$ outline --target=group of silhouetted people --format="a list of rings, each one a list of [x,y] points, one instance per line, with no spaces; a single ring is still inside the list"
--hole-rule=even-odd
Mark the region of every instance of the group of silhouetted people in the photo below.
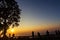
[[[37,37],[34,36],[34,32],[32,32],[32,36],[33,40],[60,40],[60,31],[58,30],[57,30],[53,33],[55,34],[50,34],[49,31],[48,32],[47,30],[45,35],[40,35],[39,31],[37,34]]]
[[[45,35],[41,35],[38,31],[37,33],[37,37],[34,33],[34,31],[32,32],[32,36],[23,36],[25,37],[21,36],[23,37],[20,36],[16,38],[14,33],[11,38],[10,35],[11,37],[10,33],[9,36],[10,37],[5,37],[4,39],[4,37],[0,38],[0,40],[60,40],[60,31],[58,29],[57,31],[56,29],[55,34],[50,34],[49,31],[48,32],[47,30]]]

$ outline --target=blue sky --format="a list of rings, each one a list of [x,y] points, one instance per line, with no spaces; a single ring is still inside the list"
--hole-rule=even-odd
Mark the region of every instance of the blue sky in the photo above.
[[[20,21],[20,26],[24,28],[22,29],[26,28],[25,29],[29,28],[27,29],[32,28],[34,29],[35,26],[36,29],[36,27],[39,28],[38,26],[44,25],[47,24],[53,24],[51,25],[55,24],[53,25],[60,24],[60,0],[16,0],[18,3],[19,7],[22,11],[21,12],[21,21],[20,19],[21,23]],[[41,29],[45,30],[43,29],[45,28],[46,31],[46,28],[44,27]],[[32,31],[33,31],[33,30],[32,29]],[[33,26],[34,26],[34,27],[33,27]]]
[[[51,21],[49,20],[54,21],[58,21],[59,23],[60,19],[60,1],[58,0],[17,0],[17,1],[19,5],[22,10],[22,13],[21,14],[25,17],[27,17],[23,19],[27,19],[26,20],[31,18],[32,20],[34,18],[39,20],[40,19],[48,20]]]

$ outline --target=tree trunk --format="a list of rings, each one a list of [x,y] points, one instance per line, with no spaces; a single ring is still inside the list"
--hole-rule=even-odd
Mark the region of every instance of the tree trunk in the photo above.
[[[3,36],[4,38],[8,36],[6,36],[7,29],[4,28],[3,32]]]
[[[3,33],[3,37],[6,38],[7,37],[6,34],[8,25],[7,24],[5,19],[4,26]]]

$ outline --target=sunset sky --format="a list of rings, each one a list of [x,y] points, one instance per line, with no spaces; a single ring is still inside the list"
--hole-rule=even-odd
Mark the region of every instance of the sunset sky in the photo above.
[[[17,35],[21,35],[19,36],[24,35],[31,35],[32,30],[33,31],[37,33],[37,32],[41,32],[39,33],[44,34],[45,31],[48,30],[51,32],[57,29],[60,29],[59,25],[60,27],[60,1],[58,0],[16,0],[18,3],[19,7],[22,11],[21,12],[21,16],[20,14],[21,18],[20,21],[20,25],[17,29],[16,27],[12,29],[14,29],[14,32],[13,33]],[[8,31],[8,33],[9,33],[9,32]],[[10,31],[10,33],[11,33],[11,32]]]

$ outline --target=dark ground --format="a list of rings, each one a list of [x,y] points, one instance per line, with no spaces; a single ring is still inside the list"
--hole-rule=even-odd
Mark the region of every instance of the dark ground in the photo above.
[[[49,34],[48,30],[47,32],[46,30],[46,35],[40,35],[40,33],[38,32],[36,37],[34,34],[34,32],[32,32],[32,36],[20,36],[16,37],[15,38],[14,33],[12,37],[6,37],[8,36],[4,37],[1,37],[0,40],[60,40],[60,31],[58,30],[59,31],[56,30],[54,34]]]

